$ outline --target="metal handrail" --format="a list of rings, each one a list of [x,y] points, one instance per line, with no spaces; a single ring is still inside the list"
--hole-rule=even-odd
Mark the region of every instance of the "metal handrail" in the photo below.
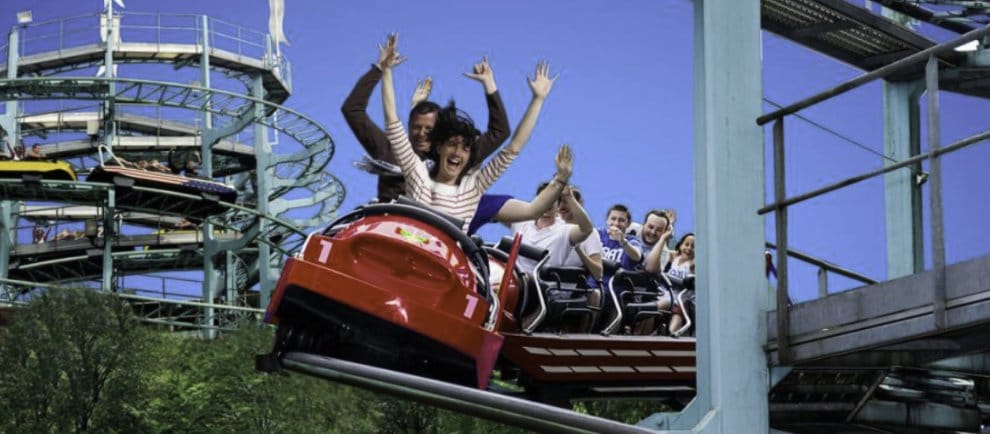
[[[894,164],[843,180],[818,189],[791,197],[779,202],[775,202],[760,208],[757,212],[761,215],[768,213],[779,207],[787,207],[844,187],[855,184],[868,179],[921,162],[921,161],[957,151],[974,144],[990,139],[990,128],[988,130],[960,140],[944,147],[930,150]]]
[[[757,118],[756,123],[761,126],[790,114],[794,113],[817,103],[834,97],[865,84],[903,70],[932,56],[950,51],[955,48],[968,42],[982,38],[990,33],[990,24],[988,26],[968,32],[956,38],[928,48],[908,56],[902,59],[866,73],[826,91],[820,93],[804,99],[788,106]]]
[[[99,42],[100,19],[106,16],[103,12],[79,15],[32,23],[18,27],[22,33],[20,54],[25,55],[57,51]],[[130,12],[115,12],[115,18],[120,20],[119,27],[120,31],[154,31],[152,38],[137,38],[138,42],[162,44],[162,30],[169,30],[174,36],[176,31],[189,32],[185,37],[173,36],[170,40],[196,44],[202,30],[201,21],[202,15]],[[219,24],[223,31],[214,29],[214,25],[210,25],[209,36],[212,42],[216,37],[236,44],[236,55],[256,57],[268,65],[285,64],[282,60],[274,58],[274,54],[266,50],[270,36],[263,32],[208,16],[211,24]],[[37,43],[48,40],[56,40],[53,46],[35,50]],[[280,74],[287,82],[288,67],[284,67]],[[140,18],[138,23],[126,23],[127,17]],[[81,38],[74,35],[91,33],[93,38]],[[154,21],[147,23],[140,20],[144,17],[152,17]],[[74,23],[66,29],[67,22],[89,21],[83,24]],[[163,16],[169,20],[169,24],[161,25]]]
[[[896,170],[919,164],[922,160],[930,159],[930,190],[933,284],[932,296],[934,327],[939,330],[946,326],[946,296],[944,228],[942,198],[942,181],[940,156],[963,148],[990,138],[990,130],[969,137],[941,148],[938,95],[939,87],[939,55],[965,43],[983,38],[990,33],[990,25],[966,33],[954,39],[925,49],[793,104],[757,118],[758,126],[773,121],[774,202],[758,210],[760,215],[774,211],[776,240],[779,244],[778,255],[779,260],[776,315],[778,360],[783,364],[789,363],[792,357],[790,349],[790,305],[788,277],[788,256],[792,253],[788,246],[788,207],[823,194]],[[786,196],[785,177],[784,117],[873,81],[903,70],[925,59],[925,85],[928,96],[927,122],[929,151],[891,165],[840,181],[816,190],[790,197]],[[827,293],[826,267],[820,265],[819,278],[820,296]]]
[[[788,248],[787,255],[830,272],[832,272],[866,284],[875,284],[879,282],[859,273],[855,272],[821,259],[812,256],[792,248]],[[776,244],[767,241],[765,244],[769,249],[777,250]]]

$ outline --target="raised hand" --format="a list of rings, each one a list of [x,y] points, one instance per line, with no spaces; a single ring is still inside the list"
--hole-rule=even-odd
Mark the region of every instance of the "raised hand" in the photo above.
[[[672,208],[668,208],[670,209],[663,210],[667,213],[670,225],[668,226],[672,227],[676,220],[676,213],[674,209]]]
[[[416,107],[420,103],[428,99],[432,89],[432,78],[428,76],[423,79],[417,82],[417,85],[413,94],[411,101],[412,107]]]
[[[379,44],[378,46],[379,52],[378,65],[381,70],[389,69],[400,64],[406,60],[406,58],[400,55],[397,50],[397,33],[391,33],[387,35],[385,45]]]
[[[610,226],[608,232],[609,238],[612,240],[621,242],[625,237],[625,233],[617,226]]]
[[[480,62],[473,65],[472,72],[470,73],[464,73],[465,76],[482,83],[485,89],[486,93],[490,94],[495,92],[497,90],[493,72],[486,56],[484,56]]]
[[[533,93],[533,97],[543,99],[548,95],[555,81],[560,76],[558,74],[552,78],[549,77],[550,71],[549,62],[540,60],[537,65],[533,79],[528,77],[527,77],[529,85]]]
[[[559,149],[555,159],[557,172],[560,181],[566,183],[569,179],[573,170],[573,154],[569,145],[563,144]]]

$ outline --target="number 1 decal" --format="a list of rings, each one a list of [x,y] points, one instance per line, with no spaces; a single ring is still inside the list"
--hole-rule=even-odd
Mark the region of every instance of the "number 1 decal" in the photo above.
[[[322,263],[326,263],[332,246],[331,242],[327,240],[320,240],[320,244],[322,248],[318,260]]]
[[[466,318],[471,319],[473,316],[474,311],[477,305],[478,298],[469,294],[464,296],[467,300],[467,305],[463,314]]]

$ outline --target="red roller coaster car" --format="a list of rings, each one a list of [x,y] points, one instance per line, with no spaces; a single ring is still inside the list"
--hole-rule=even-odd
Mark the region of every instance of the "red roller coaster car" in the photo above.
[[[301,251],[287,262],[267,310],[265,321],[279,325],[273,352],[259,358],[259,370],[276,369],[279,356],[293,350],[325,355],[484,389],[497,368],[505,379],[515,379],[531,398],[553,402],[578,396],[621,392],[663,394],[693,394],[694,372],[694,338],[604,335],[587,329],[569,333],[545,326],[562,314],[581,312],[579,307],[560,306],[545,294],[547,288],[569,278],[568,270],[539,268],[534,278],[514,270],[502,283],[511,256],[464,235],[459,222],[413,203],[398,203],[366,205],[339,219],[326,230],[310,234]],[[544,253],[521,247],[520,254],[538,258]],[[616,308],[611,323],[618,324],[623,311]]]

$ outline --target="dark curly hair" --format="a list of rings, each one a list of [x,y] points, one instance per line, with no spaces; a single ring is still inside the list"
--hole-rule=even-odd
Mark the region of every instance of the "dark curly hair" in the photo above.
[[[457,136],[462,136],[470,148],[470,155],[464,171],[457,178],[458,185],[465,174],[479,163],[480,151],[477,145],[477,138],[481,134],[468,114],[457,108],[452,99],[447,105],[438,111],[436,124],[429,134],[431,146],[428,156],[436,162],[430,173],[431,177],[435,177],[440,164],[440,147],[451,138]]]

